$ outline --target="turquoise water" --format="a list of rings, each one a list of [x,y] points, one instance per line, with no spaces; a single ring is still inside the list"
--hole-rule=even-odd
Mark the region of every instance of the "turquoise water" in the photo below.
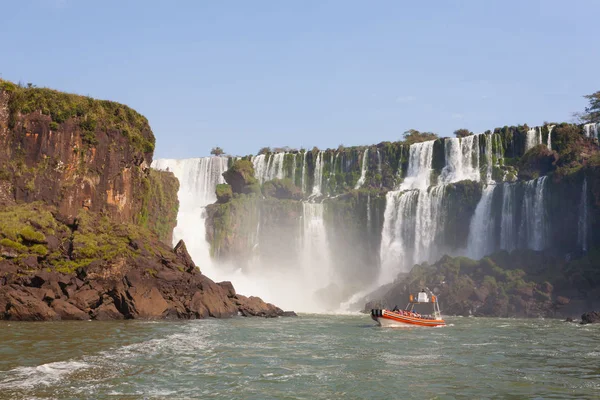
[[[470,318],[448,318],[450,326],[442,328],[379,328],[365,315],[302,315],[298,318],[271,319],[244,318],[174,322],[106,322],[0,323],[0,399],[186,399],[383,399],[406,398],[429,399],[474,398],[600,398],[600,325],[581,326],[554,320],[526,320]]]

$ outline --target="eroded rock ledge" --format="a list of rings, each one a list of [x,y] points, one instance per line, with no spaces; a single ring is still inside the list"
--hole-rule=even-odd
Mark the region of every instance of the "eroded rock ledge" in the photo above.
[[[263,302],[259,297],[248,297],[238,294],[230,282],[216,283],[204,275],[193,264],[181,241],[177,253],[164,254],[158,259],[148,252],[132,259],[118,258],[110,262],[98,261],[77,270],[75,275],[41,270],[34,273],[27,273],[16,264],[8,261],[0,261],[0,319],[28,321],[69,320],[166,319],[191,319],[212,317],[223,318],[240,315],[270,317],[282,316],[284,312],[276,306]]]

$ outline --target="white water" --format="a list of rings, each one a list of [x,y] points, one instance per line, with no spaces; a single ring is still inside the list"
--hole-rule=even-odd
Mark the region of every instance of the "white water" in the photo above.
[[[361,170],[361,175],[355,186],[355,189],[359,189],[363,185],[365,181],[368,163],[368,148],[364,150],[363,156]]]
[[[305,195],[307,192],[306,182],[305,178],[306,176],[307,158],[307,153],[305,150],[303,157],[302,176],[301,183],[302,189],[302,191]]]
[[[255,176],[261,184],[267,181],[275,179],[281,179],[285,178],[283,169],[284,163],[285,152],[276,153],[267,155],[262,154],[251,158],[255,172]]]
[[[503,190],[501,222],[500,241],[500,248],[509,251],[516,249],[516,233],[514,219],[515,219],[516,197],[516,184],[505,183],[502,188]]]
[[[467,179],[476,181],[480,181],[479,162],[479,156],[478,135],[471,135],[463,138],[448,138],[444,140],[445,146],[446,165],[443,169],[440,178],[442,183],[448,183],[455,182]]]
[[[492,142],[493,138],[493,134],[485,134],[485,156],[487,168],[486,174],[486,178],[485,183],[488,184],[492,181],[493,163],[492,149],[493,145]]]
[[[483,190],[482,197],[477,206],[470,224],[468,241],[466,255],[473,259],[480,259],[494,251],[493,235],[494,231],[494,221],[491,217],[492,213],[492,203],[493,195],[496,185],[487,185]]]
[[[598,127],[599,123],[589,123],[584,125],[584,133],[586,137],[591,138],[598,138]]]
[[[556,125],[549,125],[548,128],[547,145],[548,150],[552,150],[551,139],[551,135],[552,131],[555,126]]]
[[[529,129],[526,134],[526,139],[525,152],[537,145],[542,144],[542,128],[540,127],[535,127],[530,129]]]
[[[316,197],[322,195],[322,191],[323,169],[323,151],[320,151],[317,156],[316,161],[315,159],[314,175],[313,188],[311,196]]]
[[[578,244],[582,251],[587,252],[588,234],[588,213],[587,190],[587,177],[585,177],[583,182],[580,202],[579,209],[578,232]]]
[[[177,160],[171,159],[159,159],[153,161],[152,167],[159,170],[169,170],[178,178],[180,185],[178,193],[179,207],[176,226],[173,233],[174,245],[181,239],[185,241],[188,251],[196,264],[205,273],[212,279],[219,279],[222,275],[218,269],[214,267],[210,254],[210,246],[206,240],[205,217],[205,206],[216,202],[216,185],[224,182],[223,173],[227,170],[228,158],[224,157],[206,157],[198,158]]]
[[[400,186],[400,190],[417,189],[424,190],[429,186],[431,181],[432,165],[433,149],[434,141],[426,141],[428,142],[417,143],[410,146],[409,151],[409,163],[406,177]]]
[[[521,239],[521,243],[526,243],[528,248],[535,250],[543,250],[545,247],[546,234],[545,201],[544,192],[545,194],[545,185],[547,177],[544,176],[537,179],[528,181],[524,183],[524,195],[522,205],[521,224],[519,230],[519,235]]]

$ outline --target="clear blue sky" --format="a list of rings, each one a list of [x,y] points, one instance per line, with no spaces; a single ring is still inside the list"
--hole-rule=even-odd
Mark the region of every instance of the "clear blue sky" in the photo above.
[[[446,137],[462,126],[477,132],[503,125],[571,120],[571,112],[581,111],[587,102],[581,96],[600,90],[600,0],[409,1],[156,1],[6,0],[0,5],[2,49],[0,57],[0,73],[3,78],[126,103],[148,117],[157,139],[155,158],[186,158],[206,155],[217,144],[232,154],[250,154],[264,146],[327,147],[376,143],[386,140],[398,140],[406,129],[428,130]]]

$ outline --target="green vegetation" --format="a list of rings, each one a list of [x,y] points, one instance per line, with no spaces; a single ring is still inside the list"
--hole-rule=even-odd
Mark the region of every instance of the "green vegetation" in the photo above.
[[[454,133],[455,137],[460,138],[466,137],[474,134],[473,133],[467,129],[462,128],[462,129],[455,130]]]
[[[235,161],[231,168],[228,169],[223,175],[226,182],[231,186],[233,193],[246,193],[244,194],[253,193],[260,193],[261,189],[254,175],[254,168],[252,163],[248,160],[241,159]]]
[[[146,118],[127,106],[111,101],[93,99],[89,97],[66,93],[46,88],[24,87],[0,79],[0,90],[9,94],[9,127],[14,128],[20,115],[32,113],[37,111],[52,118],[50,129],[57,130],[61,124],[69,120],[75,120],[78,124],[82,131],[82,140],[87,144],[92,146],[98,143],[96,133],[100,130],[107,132],[115,131],[120,133],[127,138],[133,147],[145,153],[151,153],[154,149],[155,141]]]
[[[589,101],[589,105],[585,107],[585,113],[575,113],[575,116],[580,119],[584,123],[600,123],[600,91],[595,91],[597,92],[587,95],[582,96]]]
[[[233,194],[231,186],[227,184],[219,184],[216,186],[216,190],[217,202],[222,204],[228,202],[233,196]]]
[[[439,139],[438,135],[432,132],[421,132],[415,129],[411,129],[404,132],[403,135],[404,144],[410,145],[416,143],[432,140]]]
[[[220,156],[224,154],[225,153],[223,149],[219,147],[215,147],[213,148],[212,148],[210,153],[211,155]]]

